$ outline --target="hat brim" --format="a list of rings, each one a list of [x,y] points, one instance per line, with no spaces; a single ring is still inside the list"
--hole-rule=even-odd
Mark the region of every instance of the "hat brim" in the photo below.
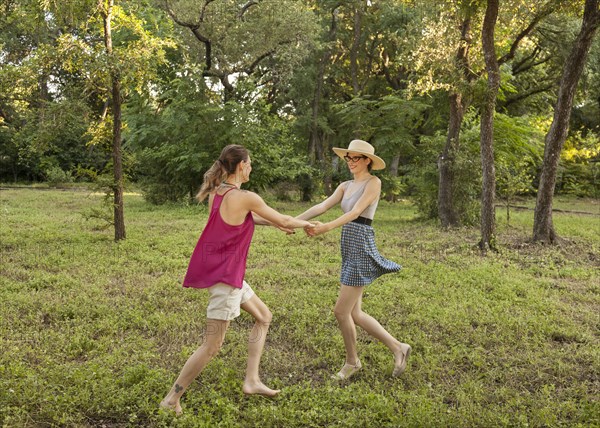
[[[350,152],[354,153],[358,153],[364,155],[372,160],[372,170],[380,170],[385,169],[386,165],[383,159],[373,154],[358,150],[350,150],[346,148],[333,148],[333,150],[339,157],[343,159],[346,154]]]

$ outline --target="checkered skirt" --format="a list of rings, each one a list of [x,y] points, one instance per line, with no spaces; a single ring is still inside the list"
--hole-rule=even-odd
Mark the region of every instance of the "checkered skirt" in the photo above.
[[[342,265],[340,280],[343,285],[354,286],[364,286],[370,284],[381,275],[399,271],[401,266],[392,261],[385,259],[378,251],[375,244],[375,239],[373,227],[363,224],[351,222],[342,226],[341,241]]]

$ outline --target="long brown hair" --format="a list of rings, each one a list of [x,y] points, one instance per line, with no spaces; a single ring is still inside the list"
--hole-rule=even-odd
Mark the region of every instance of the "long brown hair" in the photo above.
[[[249,156],[248,150],[244,147],[240,145],[227,145],[222,151],[219,157],[207,171],[204,175],[204,181],[196,197],[201,202],[212,192],[226,179],[228,175],[235,173],[238,164],[242,161],[247,161]]]

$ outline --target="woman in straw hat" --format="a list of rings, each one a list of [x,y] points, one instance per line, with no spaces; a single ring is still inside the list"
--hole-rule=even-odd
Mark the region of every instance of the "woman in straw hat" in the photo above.
[[[344,214],[332,221],[325,223],[319,223],[305,232],[310,236],[316,236],[342,226],[341,241],[342,264],[341,275],[341,287],[334,311],[344,340],[346,352],[346,361],[341,370],[333,377],[340,380],[347,379],[362,367],[357,353],[355,324],[361,326],[367,333],[383,342],[393,352],[395,361],[393,375],[398,376],[405,370],[411,350],[410,345],[400,342],[384,329],[378,321],[363,311],[361,307],[364,287],[383,274],[400,271],[401,266],[381,256],[376,247],[374,239],[374,231],[371,225],[380,198],[381,186],[380,179],[370,174],[371,170],[380,170],[385,168],[385,162],[375,154],[373,146],[363,140],[352,140],[347,149],[333,148],[334,152],[341,158],[345,160],[355,179],[341,183],[330,197],[321,203],[312,207],[297,217],[303,220],[309,220],[322,214],[340,202]]]

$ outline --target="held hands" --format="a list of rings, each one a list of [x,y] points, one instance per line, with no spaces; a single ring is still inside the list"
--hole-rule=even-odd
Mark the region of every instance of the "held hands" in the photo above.
[[[276,226],[278,229],[284,232],[288,235],[295,234],[295,230],[292,228],[288,228],[281,226]],[[313,222],[306,222],[306,224],[304,227],[304,229],[305,231],[310,230],[315,226],[315,223]]]
[[[304,231],[308,237],[312,237],[320,235],[325,233],[329,230],[326,225],[318,221],[310,222],[304,226]],[[280,230],[284,232],[288,235],[295,234],[294,229],[281,226],[275,226]]]
[[[312,237],[326,233],[328,230],[325,224],[321,223],[323,222],[315,221],[317,222],[313,222],[312,226],[305,226],[304,230],[308,237]]]

